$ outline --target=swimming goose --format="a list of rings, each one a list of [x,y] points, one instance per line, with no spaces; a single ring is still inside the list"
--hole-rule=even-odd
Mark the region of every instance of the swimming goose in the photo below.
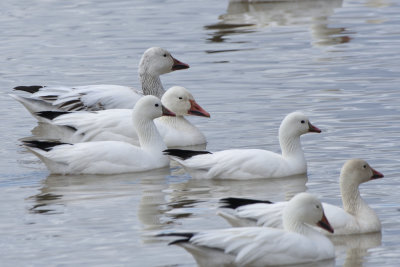
[[[343,208],[338,207],[327,203],[323,203],[324,209],[328,219],[335,230],[334,235],[361,234],[381,231],[381,224],[379,219],[375,212],[367,204],[362,198],[359,191],[359,185],[365,182],[383,177],[383,174],[373,169],[366,161],[359,159],[351,159],[346,162],[342,168],[340,176],[340,187],[342,196]],[[225,208],[233,208],[234,210],[227,209],[217,212],[233,226],[253,226],[282,227],[282,210],[289,202],[273,202],[248,199],[225,198],[220,201],[225,203]]]
[[[153,169],[161,168],[169,166],[169,158],[161,153],[166,147],[152,119],[154,119],[163,115],[175,116],[174,114],[162,106],[160,99],[154,96],[145,96],[138,101],[133,110],[133,119],[139,139],[140,147],[125,142],[115,141],[102,141],[73,144],[68,144],[34,141],[25,141],[24,145],[44,162],[51,173],[60,174],[112,174],[147,171]]]
[[[195,151],[175,149],[169,149],[164,152],[184,167],[186,171],[190,173],[193,178],[201,178],[210,179],[214,178],[225,179],[240,179],[267,178],[273,178],[289,176],[299,174],[303,174],[307,172],[307,165],[303,150],[301,146],[300,136],[307,133],[312,132],[320,133],[322,131],[311,124],[308,118],[302,112],[293,112],[286,116],[282,122],[279,131],[279,138],[282,154],[278,154],[270,151],[258,149],[237,149],[225,150],[212,153],[207,151]]]
[[[224,229],[182,233],[164,233],[157,236],[179,236],[181,238],[170,243],[182,247],[192,254],[199,266],[256,266],[283,265],[296,264],[319,261],[334,258],[335,254],[334,247],[329,239],[311,227],[310,225],[318,226],[330,232],[334,232],[325,216],[321,203],[317,198],[310,194],[306,193],[300,193],[291,199],[283,212],[282,219],[284,223],[284,229],[280,229],[263,227],[249,227]]]
[[[51,120],[50,123],[60,126],[68,126],[58,130],[58,140],[62,142],[75,143],[93,141],[122,141],[137,145],[139,141],[132,119],[132,109],[111,109],[94,112],[68,112],[48,111],[37,113],[41,116]],[[186,89],[180,86],[174,86],[167,90],[161,100],[162,104],[175,114],[175,117],[165,116],[155,119],[155,123],[167,147],[176,146],[188,146],[202,144],[206,143],[206,138],[200,130],[184,117],[186,115],[193,115],[197,116],[210,117],[210,114],[197,104],[192,94]]]
[[[163,87],[159,76],[177,70],[186,69],[190,66],[176,59],[166,50],[159,47],[152,47],[145,51],[140,61],[139,68],[139,75],[142,87],[142,92],[130,87],[115,85],[93,85],[72,87],[58,86],[19,86],[14,88],[14,90],[29,92],[33,94],[28,98],[15,95],[10,95],[21,103],[33,114],[40,111],[57,110],[71,111],[90,110],[99,110],[121,108],[131,109],[140,98],[144,95],[154,95],[160,98],[165,91]]]

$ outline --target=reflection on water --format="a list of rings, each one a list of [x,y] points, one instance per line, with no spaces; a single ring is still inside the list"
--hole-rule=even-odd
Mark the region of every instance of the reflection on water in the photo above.
[[[105,176],[99,175],[71,175],[67,176],[51,175],[44,180],[38,193],[28,199],[33,202],[29,210],[33,213],[53,215],[62,213],[66,205],[71,201],[104,200],[134,195],[138,196],[137,218],[141,223],[144,230],[160,229],[165,225],[173,224],[179,219],[187,218],[202,210],[209,213],[209,203],[213,201],[214,205],[213,213],[218,207],[219,199],[225,197],[247,197],[263,199],[274,201],[291,199],[297,193],[306,191],[307,175],[299,175],[277,179],[259,179],[242,181],[230,180],[215,180],[187,179],[181,168],[174,168],[173,176],[170,176],[170,169],[163,169],[140,173]],[[165,177],[172,177],[176,182],[168,183]]]
[[[143,224],[159,224],[152,218],[146,218],[147,213],[156,218],[160,208],[165,202],[163,191],[166,187],[165,180],[166,175],[169,175],[169,167],[147,172],[131,174],[107,175],[70,175],[66,176],[58,175],[49,175],[43,182],[38,194],[27,198],[33,202],[30,211],[35,213],[50,214],[59,213],[60,207],[64,206],[71,201],[80,201],[124,197],[122,196],[129,196],[135,193],[142,197],[139,207],[138,217],[143,220]]]
[[[284,115],[294,110],[304,110],[323,131],[320,135],[307,135],[302,138],[309,169],[308,177],[269,180],[241,181],[192,180],[180,166],[172,165],[172,169],[146,173],[106,176],[47,176],[46,167],[34,156],[19,147],[18,139],[27,135],[36,123],[21,106],[4,94],[0,96],[3,120],[2,128],[0,203],[2,234],[0,254],[1,266],[51,265],[128,266],[195,266],[193,258],[182,249],[144,236],[155,231],[211,229],[231,227],[216,214],[220,198],[230,196],[269,199],[273,201],[289,200],[295,193],[307,190],[318,195],[326,202],[341,205],[338,181],[339,171],[344,161],[353,157],[365,158],[388,178],[362,189],[363,196],[382,220],[383,234],[381,246],[379,236],[365,243],[362,236],[334,242],[337,249],[336,266],[398,266],[399,245],[398,216],[398,160],[400,96],[399,90],[398,15],[400,11],[399,1],[379,0],[341,1],[337,0],[250,1],[239,3],[224,1],[142,1],[140,5],[132,5],[131,1],[99,1],[85,0],[83,5],[72,6],[63,1],[22,1],[2,1],[7,11],[0,17],[4,51],[2,88],[4,93],[10,93],[12,87],[23,84],[113,84],[130,85],[142,52],[149,46],[160,46],[172,50],[192,66],[191,71],[175,73],[162,79],[167,87],[177,84],[189,87],[212,114],[212,120],[195,120],[209,140],[207,149],[214,151],[230,148],[265,148],[278,152],[277,130]],[[50,132],[39,126],[32,135],[45,136]],[[340,46],[330,46],[341,42],[349,42]]]
[[[252,196],[252,198],[267,198],[265,197],[290,200],[297,193],[306,191],[307,174],[293,176],[275,179],[262,179],[246,180],[242,181],[238,180],[227,180],[223,179],[219,180],[197,179],[190,179],[184,183],[170,184],[169,188],[170,192],[171,202],[177,200],[190,198],[203,199],[215,199],[228,196],[235,197],[242,196]]]
[[[336,236],[329,236],[335,246],[336,252],[338,254],[345,254],[345,260],[343,266],[350,267],[363,266],[364,257],[368,255],[368,251],[369,249],[377,247],[381,245],[382,235],[381,232],[366,234],[358,235]]]
[[[366,1],[365,5],[369,7],[376,8],[381,8],[388,7],[393,5],[394,4],[390,2],[392,1],[384,0],[370,0]]]
[[[224,23],[226,22],[221,22],[219,23],[205,26],[204,28],[208,30],[215,30],[217,31],[212,34],[212,37],[208,38],[209,41],[218,43],[219,42],[224,42],[225,40],[225,36],[236,34],[241,34],[255,32],[254,30],[247,28],[250,26],[256,26],[253,24],[242,24],[238,23],[234,24]],[[236,51],[234,50],[228,50],[231,51]]]
[[[143,230],[161,229],[163,225],[173,224],[176,219],[190,216],[190,213],[180,215],[176,217],[172,216],[165,216],[165,213],[173,209],[177,208],[190,207],[200,201],[196,200],[184,200],[177,202],[172,202],[168,200],[168,194],[165,192],[168,191],[168,186],[165,181],[165,176],[169,174],[163,173],[157,178],[155,177],[146,177],[145,179],[141,179],[140,186],[141,196],[138,209],[138,218],[143,225]]]
[[[345,35],[346,31],[345,28],[339,27],[334,28],[329,26],[329,16],[333,15],[335,9],[342,7],[342,0],[303,0],[301,1],[266,1],[260,2],[234,1],[230,1],[228,5],[227,12],[219,16],[220,22],[205,26],[205,29],[215,31],[208,40],[212,42],[224,42],[227,36],[231,35],[249,33],[255,32],[257,28],[294,25],[309,25],[312,36],[314,45],[332,45],[351,41],[349,37]]]
[[[51,207],[51,203],[62,198],[62,195],[53,194],[51,193],[41,192],[41,193],[31,197],[29,198],[34,199],[35,204],[29,209],[32,213],[47,214],[53,214],[57,213],[55,209]],[[41,191],[47,191],[42,189]]]
[[[243,197],[259,199],[267,199],[272,201],[276,201],[284,199],[289,200],[297,193],[306,191],[307,175],[297,175],[289,177],[277,179],[259,179],[242,181],[234,180],[217,180],[195,179],[190,179],[182,183],[176,183],[170,184],[167,190],[169,202],[168,206],[171,208],[166,214],[173,218],[189,217],[196,213],[212,213],[215,217],[215,213],[219,206],[219,199],[226,197]],[[212,202],[212,207],[209,206]]]
[[[153,239],[152,233],[164,229],[178,229],[182,221],[191,217],[195,218],[201,217],[208,218],[212,221],[219,220],[215,213],[219,206],[219,198],[230,196],[235,197],[250,197],[275,201],[280,200],[288,200],[296,194],[307,190],[306,183],[308,179],[306,175],[299,175],[278,179],[260,179],[243,181],[187,179],[185,175],[170,175],[170,169],[161,169],[153,171],[134,174],[126,174],[107,176],[85,175],[72,175],[68,176],[50,175],[44,180],[38,193],[28,199],[33,202],[29,212],[38,214],[49,215],[63,214],[73,202],[81,206],[87,205],[92,206],[87,202],[95,202],[96,209],[102,203],[113,202],[117,199],[134,196],[138,201],[136,216],[141,225],[141,241],[152,246],[157,242],[161,245],[165,245],[165,241]],[[345,236],[335,236],[331,237],[339,254],[345,254],[345,266],[362,266],[363,258],[368,254],[368,249],[379,246],[381,242],[381,233],[367,235]],[[303,266],[334,266],[335,260],[308,264]],[[217,224],[215,225],[196,225],[196,228],[230,227],[226,224]],[[102,218],[92,218],[94,222]],[[132,203],[132,208],[136,207],[136,203]],[[109,218],[112,214],[104,214]]]
[[[323,46],[324,45],[333,45],[337,44],[346,43],[350,41],[351,39],[348,35],[344,35],[347,33],[345,28],[341,27],[328,27],[328,17],[317,17],[313,19],[313,23],[311,26],[311,30],[312,36],[314,40],[313,44],[318,46],[319,45]]]

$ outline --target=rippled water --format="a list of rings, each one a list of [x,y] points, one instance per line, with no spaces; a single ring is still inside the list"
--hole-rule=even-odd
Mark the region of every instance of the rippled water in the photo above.
[[[399,189],[400,75],[400,15],[400,5],[396,0],[319,0],[273,1],[254,4],[219,1],[58,1],[54,0],[38,1],[17,0],[0,2],[0,27],[2,34],[0,111],[2,115],[0,157],[0,201],[2,237],[0,241],[1,266],[93,265],[98,266],[192,266],[196,263],[183,249],[167,245],[166,241],[153,238],[151,234],[164,230],[225,228],[229,225],[216,215],[219,198],[229,196],[264,198],[277,201],[290,198],[295,193],[307,190],[316,194],[324,201],[340,204],[338,177],[340,169],[345,160],[355,157],[364,158],[376,169],[385,174],[386,178],[361,185],[362,195],[378,213],[383,225],[382,234],[359,236],[334,240],[337,249],[336,266],[397,266],[399,261]],[[59,85],[78,85],[106,83],[138,86],[137,65],[142,52],[150,46],[161,46],[171,51],[175,57],[191,65],[191,69],[162,76],[164,86],[182,85],[189,89],[204,108],[212,114],[211,119],[193,118],[193,122],[203,130],[209,141],[207,149],[213,151],[229,148],[259,147],[279,151],[277,132],[282,117],[295,110],[303,110],[323,132],[301,137],[309,165],[308,179],[304,176],[282,179],[239,182],[193,180],[178,167],[146,173],[111,176],[50,176],[42,163],[19,146],[19,139],[30,135],[36,123],[21,106],[7,96],[14,86],[36,84]]]

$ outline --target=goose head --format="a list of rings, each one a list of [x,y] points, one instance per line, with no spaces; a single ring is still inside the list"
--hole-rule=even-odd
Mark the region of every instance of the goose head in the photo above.
[[[149,74],[153,76],[157,76],[171,72],[177,70],[185,69],[190,68],[188,64],[181,62],[173,57],[168,51],[162,48],[158,47],[153,47],[146,50],[143,55],[139,64],[139,75]]]
[[[189,91],[183,87],[179,86],[173,86],[165,92],[161,100],[164,106],[168,108],[178,116],[193,115],[197,116],[210,117],[210,114],[206,111],[199,105],[197,103],[194,99],[193,95]]]
[[[287,115],[282,122],[279,131],[279,136],[296,137],[300,136],[307,133],[312,132],[320,133],[322,131],[321,130],[313,125],[312,125],[307,116],[302,113],[297,111],[298,112],[293,112]]]
[[[159,117],[164,116],[175,116],[175,114],[162,105],[161,101],[160,99],[156,97],[151,95],[146,95],[148,96],[143,96],[136,104],[134,107],[133,111],[133,115],[134,119],[145,119],[152,120]]]
[[[313,226],[315,225],[324,229],[331,233],[334,231],[327,219],[324,213],[323,207],[320,201],[314,196],[308,193],[299,193],[290,200],[288,204],[285,208],[283,212],[283,220],[284,228],[290,231],[301,232],[304,228],[306,224]]]
[[[365,160],[359,159],[350,159],[344,164],[341,170],[340,179],[340,184],[345,187],[354,186],[358,187],[362,183],[375,179],[384,178],[383,174],[377,171],[370,166]]]

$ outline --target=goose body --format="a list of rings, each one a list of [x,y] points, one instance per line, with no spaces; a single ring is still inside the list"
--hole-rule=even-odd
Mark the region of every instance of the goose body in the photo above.
[[[381,228],[380,220],[376,214],[361,197],[358,188],[360,184],[373,179],[382,178],[382,174],[370,167],[368,163],[363,160],[357,159],[353,159],[346,162],[341,170],[340,181],[340,185],[342,196],[343,208],[326,203],[322,203],[327,217],[335,231],[334,235],[361,234],[375,232],[379,232]],[[242,199],[228,198],[221,201],[227,205],[224,207],[233,208],[219,211],[218,214],[227,220],[233,226],[261,226],[282,228],[282,211],[288,204],[288,202],[264,203],[265,201],[250,200]],[[246,204],[246,202],[253,204]]]
[[[139,66],[139,76],[141,81],[142,89],[143,90],[139,91],[131,87],[115,85],[92,85],[71,87],[61,86],[18,86],[13,89],[32,93],[30,97],[24,97],[12,95],[15,99],[24,105],[34,116],[35,112],[54,110],[73,111],[92,110],[90,111],[99,110],[121,108],[131,109],[140,98],[144,95],[154,95],[160,98],[165,91],[163,87],[159,76],[176,70],[186,69],[190,66],[181,62],[173,57],[167,50],[157,47],[153,47],[146,50],[141,59]]]
[[[192,254],[197,262],[201,266],[255,266],[284,265],[305,263],[331,259],[335,257],[334,248],[330,240],[308,225],[317,225],[331,232],[333,231],[325,217],[320,201],[313,196],[307,193],[300,193],[293,198],[283,212],[284,229],[253,227],[236,228],[202,231],[187,233],[174,233],[162,234],[162,236],[179,236],[182,238],[170,243],[182,247]]]
[[[311,124],[306,116],[300,112],[293,112],[286,116],[282,122],[279,131],[279,137],[282,153],[281,155],[270,151],[258,149],[234,149],[215,152],[195,151],[191,151],[175,149],[169,149],[164,152],[180,164],[190,173],[193,178],[218,179],[243,179],[266,178],[273,178],[289,176],[297,174],[302,174],[307,172],[307,163],[301,145],[300,136],[309,132],[321,132],[319,129]]]
[[[145,96],[139,100],[137,104],[134,108],[132,117],[139,137],[140,147],[125,142],[115,141],[102,141],[73,144],[52,144],[48,142],[34,141],[26,141],[25,144],[27,148],[41,159],[46,165],[51,173],[62,174],[111,174],[146,171],[169,166],[169,159],[162,152],[166,147],[152,119],[154,119],[163,115],[169,115],[173,116],[174,114],[163,107],[160,100],[154,96]]]
[[[130,143],[135,145],[139,145],[139,139],[132,118],[132,109],[112,109],[93,112],[81,112],[65,113],[61,112],[59,117],[56,112],[46,112],[38,113],[51,120],[50,123],[60,126],[58,137],[52,136],[62,142],[75,143],[93,141],[121,141]],[[204,135],[200,130],[184,117],[187,115],[210,117],[209,113],[204,110],[194,99],[191,93],[183,87],[179,86],[174,86],[167,90],[161,99],[162,104],[175,114],[175,117],[169,116],[165,116],[155,119],[155,123],[165,143],[168,147],[175,146],[189,146],[207,143]]]

